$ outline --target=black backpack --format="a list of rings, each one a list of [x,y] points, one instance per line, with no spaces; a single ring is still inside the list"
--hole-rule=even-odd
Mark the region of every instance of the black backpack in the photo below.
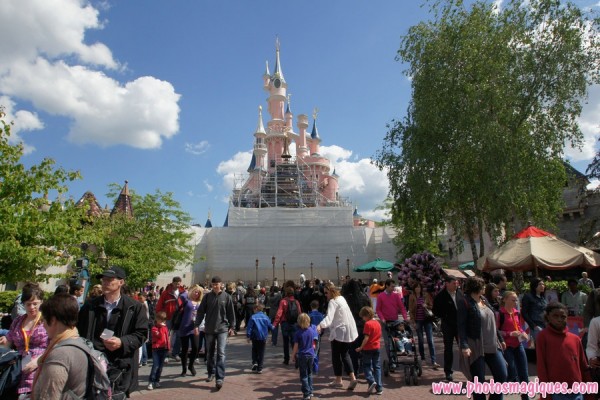
[[[186,302],[182,302],[181,306],[179,303],[179,299],[181,298],[177,298],[176,303],[176,309],[172,317],[172,322],[171,327],[172,325],[172,330],[179,330],[179,329],[181,325],[184,312],[184,307]]]
[[[287,301],[286,322],[293,324],[296,324],[300,313],[299,309],[298,302],[297,300],[292,300],[288,299]]]

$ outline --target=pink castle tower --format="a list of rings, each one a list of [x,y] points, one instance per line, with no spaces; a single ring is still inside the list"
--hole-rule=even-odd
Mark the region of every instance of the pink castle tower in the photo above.
[[[276,40],[276,57],[274,71],[270,74],[268,62],[263,77],[263,88],[269,95],[267,99],[267,108],[270,119],[266,122],[266,129],[263,123],[262,106],[259,110],[257,129],[254,134],[255,139],[252,159],[248,169],[249,177],[240,188],[233,189],[233,206],[254,208],[273,207],[287,207],[291,208],[348,205],[340,200],[338,178],[337,174],[331,172],[331,161],[319,154],[321,141],[316,124],[318,109],[314,109],[312,131],[308,133],[308,116],[304,114],[298,115],[297,124],[298,132],[294,132],[290,96],[287,91],[288,85],[283,74],[280,58],[280,44]],[[291,142],[295,142],[295,158],[290,154],[289,149]]]

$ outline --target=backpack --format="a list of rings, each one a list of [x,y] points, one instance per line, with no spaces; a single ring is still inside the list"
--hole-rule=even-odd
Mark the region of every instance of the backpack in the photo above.
[[[88,359],[88,370],[85,396],[81,399],[91,400],[102,400],[117,399],[112,394],[112,386],[107,373],[108,365],[105,355],[101,352],[94,349],[91,342],[82,338],[77,339],[66,340],[55,347],[69,346],[77,348],[83,351],[86,355]],[[70,396],[74,399],[78,398],[75,394],[69,391]]]
[[[184,307],[185,303],[179,304],[179,297],[176,301],[176,309],[172,317],[171,324],[172,330],[179,330],[180,327],[182,322],[184,311]]]
[[[299,310],[298,301],[296,300],[287,300],[286,322],[293,324],[296,324],[299,314]]]
[[[7,348],[0,348],[0,398],[4,391],[4,390],[15,387],[19,384],[21,376],[21,358],[18,352]]]

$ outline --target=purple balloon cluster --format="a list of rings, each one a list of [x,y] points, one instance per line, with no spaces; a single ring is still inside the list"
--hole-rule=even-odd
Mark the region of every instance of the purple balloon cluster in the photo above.
[[[436,294],[443,288],[443,282],[442,267],[435,257],[431,254],[427,252],[417,254],[413,254],[410,258],[405,259],[404,264],[395,264],[400,270],[397,277],[399,282],[402,286],[410,288],[416,281],[420,282],[425,291]]]

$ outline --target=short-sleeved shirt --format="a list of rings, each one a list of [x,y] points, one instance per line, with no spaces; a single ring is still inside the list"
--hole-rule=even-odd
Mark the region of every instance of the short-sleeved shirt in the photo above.
[[[381,330],[381,326],[379,322],[373,319],[366,321],[363,332],[366,337],[368,334],[368,339],[366,343],[363,347],[363,350],[376,350],[380,348]]]
[[[294,337],[294,341],[298,344],[298,350],[297,354],[307,356],[315,356],[314,346],[313,344],[315,339],[318,338],[318,334],[314,325],[312,325],[305,329],[298,329]]]

